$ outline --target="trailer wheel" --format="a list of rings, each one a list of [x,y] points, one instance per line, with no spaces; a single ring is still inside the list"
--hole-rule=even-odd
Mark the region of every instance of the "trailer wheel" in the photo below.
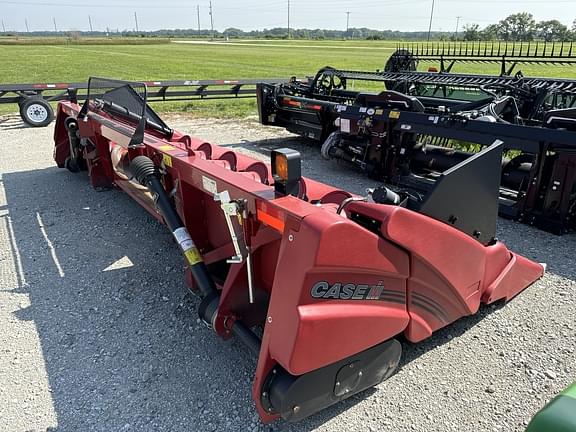
[[[33,127],[45,127],[53,121],[54,117],[54,111],[50,104],[40,96],[33,97],[27,98],[20,104],[20,116],[24,122]]]

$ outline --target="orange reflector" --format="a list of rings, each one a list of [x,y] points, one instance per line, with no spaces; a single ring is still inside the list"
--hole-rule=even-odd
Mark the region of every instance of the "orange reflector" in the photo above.
[[[275,159],[275,173],[281,180],[286,181],[288,178],[288,162],[287,158],[283,155],[282,154],[278,154]]]
[[[302,104],[299,102],[288,98],[284,98],[283,101],[284,104],[287,105],[300,108]]]
[[[317,111],[320,111],[322,108],[322,106],[318,105],[307,105],[306,108]]]
[[[428,72],[438,72],[438,69],[435,67],[429,67],[428,70]]]
[[[273,215],[267,212],[260,208],[257,208],[257,219],[261,222],[270,227],[283,234],[285,226],[285,223],[281,215]]]

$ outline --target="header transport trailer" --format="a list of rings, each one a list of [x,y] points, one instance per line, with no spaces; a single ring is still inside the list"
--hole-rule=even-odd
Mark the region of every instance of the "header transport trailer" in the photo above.
[[[482,75],[441,72],[419,72],[415,70],[420,59],[402,48],[389,61],[384,71],[374,72],[339,70],[329,67],[322,68],[308,83],[259,84],[257,96],[260,120],[265,125],[278,126],[323,143],[320,151],[325,158],[341,160],[396,189],[418,194],[426,192],[442,172],[452,167],[498,139],[504,141],[500,198],[500,214],[560,234],[576,228],[576,79],[524,77],[521,73],[514,75]],[[531,61],[564,64],[570,62],[569,57],[558,60],[535,58]],[[360,91],[349,88],[352,83],[358,86],[364,82],[376,90]],[[453,60],[470,61],[476,58],[471,54]],[[477,58],[489,62],[498,60]]]
[[[419,343],[463,316],[477,313],[481,305],[511,299],[542,276],[545,267],[510,251],[495,236],[499,177],[503,144],[499,141],[447,171],[425,195],[396,194],[382,186],[363,197],[301,176],[300,153],[289,149],[273,150],[269,164],[171,129],[147,104],[145,84],[92,79],[84,106],[65,100],[58,105],[54,156],[57,166],[76,172],[86,172],[94,188],[120,188],[170,230],[186,264],[186,282],[199,299],[199,317],[223,339],[239,338],[258,359],[252,393],[260,418],[266,423],[279,419],[298,421],[387,379],[401,365],[402,343]],[[470,181],[473,189],[466,191],[455,186]],[[450,214],[460,219],[458,224],[451,223]]]
[[[54,113],[50,102],[69,100],[77,102],[85,100],[88,83],[36,83],[32,84],[0,84],[0,104],[17,104],[21,118],[24,122],[33,127],[45,127],[54,120]],[[288,81],[284,79],[243,79],[241,80],[180,80],[146,81],[146,85],[150,90],[148,97],[149,102],[181,101],[215,99],[239,99],[256,97],[256,83],[278,83]]]

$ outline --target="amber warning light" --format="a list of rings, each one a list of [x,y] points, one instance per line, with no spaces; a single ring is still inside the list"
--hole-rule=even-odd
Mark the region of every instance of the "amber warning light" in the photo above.
[[[272,151],[271,156],[271,160],[272,172],[275,184],[275,191],[284,195],[292,195],[297,196],[300,188],[301,168],[301,156],[299,152],[291,149],[284,148]]]

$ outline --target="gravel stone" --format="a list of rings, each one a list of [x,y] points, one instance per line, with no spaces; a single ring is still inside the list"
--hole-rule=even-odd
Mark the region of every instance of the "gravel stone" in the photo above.
[[[545,375],[549,378],[553,380],[557,378],[557,374],[554,372],[550,370],[546,370],[545,373]]]
[[[538,262],[548,262],[547,275],[507,304],[482,307],[477,315],[463,318],[419,345],[404,344],[404,357],[401,370],[387,381],[294,425],[279,422],[266,426],[259,424],[251,397],[251,381],[257,360],[237,341],[223,342],[196,319],[197,299],[186,293],[181,257],[168,232],[126,195],[116,190],[99,193],[90,186],[84,174],[75,175],[55,167],[52,159],[53,127],[38,129],[25,127],[16,115],[0,117],[0,324],[0,430],[4,432],[44,431],[77,432],[132,430],[145,431],[327,431],[443,431],[523,431],[528,420],[552,397],[573,381],[576,358],[576,295],[575,234],[559,237],[500,218],[497,236],[512,250]],[[304,175],[359,193],[379,184],[339,163],[321,160],[318,146],[279,129],[262,127],[253,119],[235,121],[191,118],[185,115],[166,116],[167,124],[215,143],[227,145],[266,161],[273,148],[290,147],[302,152]],[[52,252],[40,228],[39,219],[53,247]],[[125,263],[105,271],[116,262]]]

